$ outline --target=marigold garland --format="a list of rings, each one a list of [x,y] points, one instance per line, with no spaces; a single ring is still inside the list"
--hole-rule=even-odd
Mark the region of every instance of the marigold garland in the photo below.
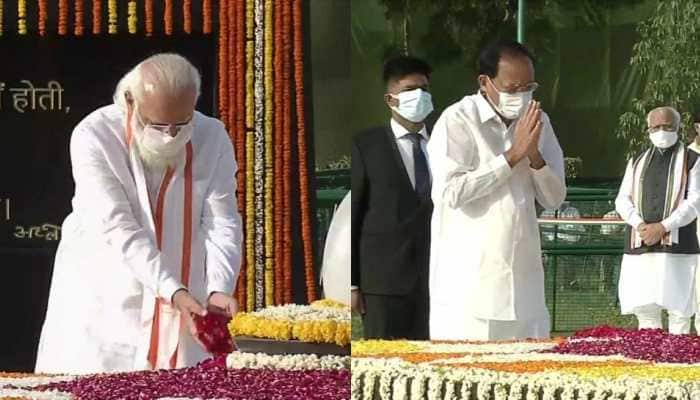
[[[67,35],[68,31],[68,0],[58,0],[58,35]]]
[[[223,85],[227,93],[225,100],[226,105],[222,111],[221,116],[231,128],[230,132],[230,136],[235,149],[236,158],[240,167],[237,173],[236,178],[238,183],[237,192],[237,199],[242,220],[242,226],[246,228],[246,206],[245,199],[241,194],[246,192],[246,166],[245,157],[240,155],[246,153],[245,143],[239,143],[236,138],[242,134],[236,130],[234,120],[236,113],[235,100],[237,83],[235,59],[234,59],[236,39],[235,37],[236,15],[236,8],[230,1],[226,1],[226,4],[220,4],[226,9],[221,21],[226,27],[225,53],[227,54],[226,65],[223,67],[227,77]],[[243,304],[243,309],[247,309],[247,271],[246,267],[247,263],[246,254],[244,249],[241,265],[241,277],[243,278],[238,279],[236,292],[238,295],[239,304]]]
[[[166,35],[173,35],[173,0],[164,0],[165,5],[164,16],[164,27]]]
[[[274,234],[274,274],[275,284],[274,288],[275,300],[275,304],[282,304],[284,284],[283,280],[282,243],[283,238],[282,221],[283,216],[282,199],[283,190],[282,179],[283,175],[282,168],[282,152],[279,146],[282,142],[282,99],[281,80],[282,66],[281,61],[283,45],[281,38],[281,25],[282,21],[281,6],[281,2],[274,2],[274,69],[274,86],[273,90],[274,102],[274,137],[273,141],[275,150],[274,159],[274,204],[273,208],[274,214],[273,226],[275,231]]]
[[[153,35],[154,21],[153,0],[145,0],[144,4],[145,18],[146,22],[145,26],[146,34],[149,37]]]
[[[102,4],[101,0],[92,0],[92,30],[94,35],[98,35],[101,34],[102,28],[101,30],[102,24],[101,16],[102,10]],[[46,13],[44,13],[44,27],[45,25]],[[44,11],[46,8],[44,5]],[[41,16],[41,10],[40,13]]]
[[[212,5],[211,0],[203,0],[203,19],[202,28],[204,34],[211,34],[212,30]],[[220,13],[225,11],[220,9]]]
[[[42,37],[46,35],[47,9],[48,5],[47,4],[47,0],[40,0],[38,6],[38,29],[39,33]]]
[[[233,77],[237,83],[231,104],[235,110],[244,110],[246,98],[246,83],[245,85],[247,55],[246,50],[245,30],[246,16],[246,3],[242,1],[236,1],[231,9],[234,11],[234,19],[231,27],[232,31],[230,37],[233,38],[232,49],[234,62]],[[246,122],[246,113],[240,111],[233,114],[236,138],[237,157],[243,165],[247,165],[246,153],[246,147],[247,133],[245,124]],[[246,171],[244,170],[239,173],[239,180],[242,184],[238,194],[240,200],[238,204],[245,204],[247,188],[245,184]],[[241,293],[242,298],[246,296],[248,292],[246,280],[242,280],[242,285],[246,290]],[[245,256],[241,267],[244,272],[249,269]],[[242,212],[242,219],[245,227],[249,216]]]
[[[219,28],[218,51],[218,69],[219,73],[218,79],[219,111],[219,116],[226,125],[230,122],[226,120],[229,98],[228,80],[229,78],[228,61],[229,57],[228,52],[228,11],[227,0],[219,0]],[[232,127],[227,125],[229,132],[234,131]]]
[[[128,4],[128,30],[130,34],[136,34],[138,30],[137,4],[136,0],[130,0]]]
[[[117,4],[117,0],[108,0],[108,34],[117,34],[118,14]]]
[[[191,4],[191,0],[183,0],[183,28],[185,33],[190,34],[192,33],[192,25]]]
[[[265,232],[264,236],[265,244],[265,301],[266,307],[275,304],[274,288],[276,283],[274,279],[274,256],[273,215],[273,137],[273,72],[273,36],[272,13],[273,9],[271,0],[265,0],[264,8],[265,12],[264,28],[265,32],[264,42],[265,46],[264,63],[265,108],[264,127],[265,136],[264,143],[265,147],[264,152],[264,169],[265,173],[264,184],[264,201],[265,205],[264,220]]]
[[[76,36],[80,36],[84,35],[84,0],[75,0],[74,7],[74,33]]]
[[[253,0],[246,0],[246,5],[245,9],[246,15],[245,32],[247,40],[254,40],[254,34],[255,24],[254,22],[255,4]]]
[[[283,52],[283,111],[283,138],[282,145],[283,159],[282,163],[283,167],[283,246],[284,258],[283,256],[284,294],[284,303],[292,303],[292,246],[291,209],[292,205],[290,200],[291,184],[290,180],[291,174],[290,168],[291,164],[291,111],[290,64],[290,33],[291,18],[289,6],[290,2],[283,2],[283,31],[282,36],[284,49]]]
[[[18,15],[18,33],[21,35],[27,35],[26,7],[26,0],[18,0],[18,5],[17,9]]]
[[[4,12],[4,1],[2,0],[0,0],[0,38],[3,34],[4,28],[3,24]]]
[[[307,163],[306,127],[305,122],[304,64],[302,0],[294,0],[293,5],[294,37],[294,70],[297,125],[297,146],[299,157],[299,185],[301,201],[301,218],[303,253],[307,290],[307,297],[309,302],[317,300],[316,278],[314,269],[313,248],[313,239],[312,234],[309,189],[309,169]]]

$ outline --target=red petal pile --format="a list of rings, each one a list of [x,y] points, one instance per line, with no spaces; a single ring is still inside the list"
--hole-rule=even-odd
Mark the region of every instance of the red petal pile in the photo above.
[[[194,319],[198,333],[198,338],[204,345],[208,352],[216,356],[226,354],[233,352],[236,348],[227,326],[231,318],[222,314],[211,312],[204,317],[195,315]]]
[[[618,354],[633,359],[658,362],[691,364],[700,363],[700,336],[682,335],[673,335],[659,329],[650,329],[634,330],[602,326],[577,332],[573,337],[547,352],[584,355],[614,355]]]
[[[226,369],[211,363],[202,363],[195,367],[173,370],[147,371],[87,376],[78,378],[72,381],[44,385],[33,389],[39,391],[58,391],[72,394],[78,400],[122,400],[126,399],[153,400],[165,397],[231,400],[345,400],[350,398],[350,370],[328,370],[290,371],[262,369]]]

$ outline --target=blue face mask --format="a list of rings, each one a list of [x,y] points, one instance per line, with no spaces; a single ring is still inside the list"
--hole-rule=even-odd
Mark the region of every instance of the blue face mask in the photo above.
[[[407,120],[416,123],[423,122],[425,119],[433,110],[432,98],[430,93],[420,88],[418,88],[413,90],[401,92],[396,95],[391,94],[391,96],[399,101],[398,106],[392,106],[391,109],[395,111],[401,116]]]

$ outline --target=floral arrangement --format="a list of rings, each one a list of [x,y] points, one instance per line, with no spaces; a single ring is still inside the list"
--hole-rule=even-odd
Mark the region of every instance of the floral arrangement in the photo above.
[[[221,357],[201,363],[195,367],[173,370],[148,371],[71,377],[34,375],[0,374],[0,398],[20,398],[53,400],[64,399],[99,400],[134,399],[154,400],[159,399],[261,399],[280,398],[293,400],[350,399],[350,383],[349,357],[321,356],[269,356],[262,354],[231,353],[228,357]]]
[[[262,353],[251,353],[235,352],[228,355],[226,359],[227,368],[275,369],[294,370],[337,370],[350,368],[350,357],[346,356],[338,356],[332,355],[320,356],[313,354],[279,355],[269,355]]]
[[[352,343],[352,398],[357,400],[374,398],[389,399],[421,398],[434,399],[469,399],[475,394],[478,399],[551,399],[571,400],[578,398],[602,399],[607,398],[648,399],[655,398],[693,399],[700,395],[700,337],[685,335],[671,335],[660,330],[630,330],[618,328],[600,327],[579,332],[570,338],[544,341],[504,342],[428,342],[406,341],[361,341]]]
[[[247,336],[280,340],[296,340],[313,343],[333,343],[343,347],[349,345],[351,336],[350,309],[347,305],[340,307],[337,303],[326,302],[314,302],[310,305],[297,305],[273,306],[251,313],[237,313],[229,325],[231,336]]]

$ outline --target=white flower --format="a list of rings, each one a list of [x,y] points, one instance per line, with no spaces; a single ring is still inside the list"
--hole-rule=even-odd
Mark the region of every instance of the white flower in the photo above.
[[[270,355],[262,353],[246,353],[237,351],[228,355],[226,362],[228,368],[237,369],[247,368],[256,369],[306,370],[317,369],[323,370],[342,369],[348,369],[350,365],[350,357],[346,356],[338,356],[332,355],[320,356],[313,354]]]

